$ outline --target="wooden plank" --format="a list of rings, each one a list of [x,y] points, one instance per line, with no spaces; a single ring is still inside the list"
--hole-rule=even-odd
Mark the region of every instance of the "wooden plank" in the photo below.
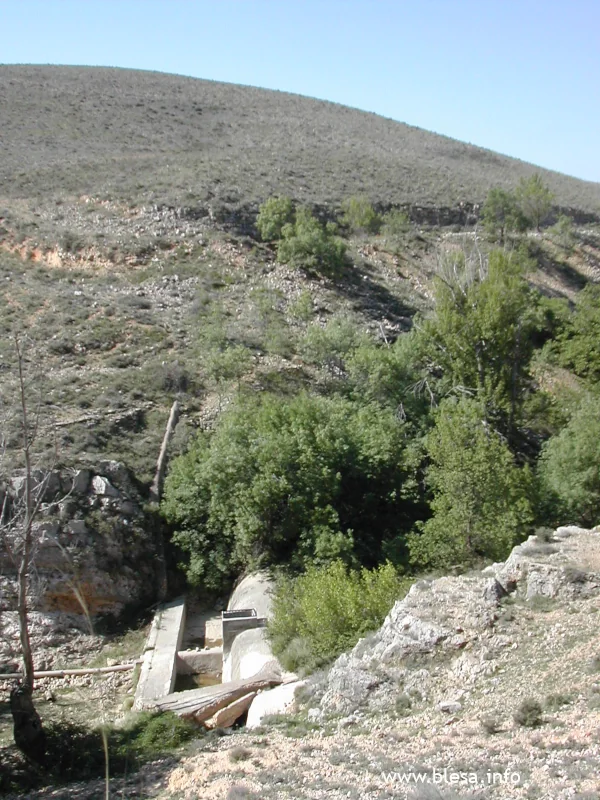
[[[281,676],[270,670],[263,670],[251,679],[233,681],[225,683],[177,693],[172,693],[155,701],[155,706],[162,711],[171,711],[180,716],[192,718],[200,722],[208,719],[221,709],[246,695],[282,683]]]
[[[97,674],[105,674],[123,671],[131,670],[138,664],[142,663],[142,659],[136,659],[134,662],[98,668],[79,668],[59,670],[39,671],[34,671],[34,678],[59,678],[69,676],[81,676]],[[22,673],[10,673],[4,674],[0,673],[0,680],[13,679],[23,679]]]

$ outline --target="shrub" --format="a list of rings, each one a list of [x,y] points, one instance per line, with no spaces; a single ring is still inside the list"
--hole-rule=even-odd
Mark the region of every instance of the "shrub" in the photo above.
[[[280,262],[307,269],[311,269],[329,275],[334,275],[338,273],[345,263],[346,245],[340,238],[335,235],[335,226],[328,224],[324,226],[315,218],[307,208],[301,208],[297,210],[295,222],[284,225],[276,256]]]
[[[342,223],[355,233],[368,233],[375,234],[379,232],[381,225],[381,219],[374,209],[368,198],[359,196],[354,196],[345,200],[342,204],[343,215],[342,218]]]
[[[539,173],[535,173],[527,179],[521,178],[515,192],[515,196],[520,210],[523,215],[530,223],[534,227],[539,231],[541,226],[547,218],[550,212],[554,198],[554,194],[550,190],[544,183]]]
[[[600,380],[600,285],[588,285],[578,295],[576,308],[563,325],[563,329],[558,336],[558,342],[553,345],[553,350],[558,350],[558,360],[561,365],[574,371],[577,375],[587,379],[591,382],[596,382]]]
[[[411,713],[412,705],[412,700],[406,693],[402,693],[397,695],[394,702],[394,707],[397,715],[401,717],[407,716]]]
[[[383,223],[382,232],[385,237],[398,238],[402,237],[408,233],[410,229],[410,220],[407,214],[403,211],[399,209],[392,209],[384,215],[382,221]]]
[[[573,697],[571,694],[557,693],[546,696],[544,704],[547,711],[557,711],[572,701]]]
[[[400,597],[408,585],[389,562],[375,570],[349,570],[340,560],[324,567],[311,567],[298,578],[279,578],[274,599],[273,616],[268,629],[274,652],[288,669],[309,671],[333,659],[343,651],[353,646],[362,635],[379,627],[395,601]]]
[[[490,735],[493,735],[497,733],[501,730],[501,724],[499,720],[496,716],[490,714],[484,716],[480,719],[480,723],[483,730]]]
[[[128,726],[120,728],[107,727],[104,732],[98,728],[91,729],[77,723],[59,722],[46,725],[47,747],[47,760],[54,778],[60,781],[71,780],[81,780],[103,776],[105,768],[105,754],[103,734],[107,739],[110,768],[113,774],[122,774],[137,765],[175,749],[199,734],[196,725],[169,712],[156,714],[145,712],[134,717]]]
[[[515,194],[494,186],[489,192],[482,210],[482,220],[487,233],[492,240],[497,241],[502,245],[505,240],[505,236],[508,231],[524,231],[527,226],[527,221],[521,211]]]
[[[524,700],[515,712],[513,716],[514,720],[519,726],[526,727],[537,727],[541,725],[543,720],[543,710],[541,704],[533,699],[529,698]]]
[[[266,200],[260,207],[257,219],[257,228],[263,241],[275,241],[281,239],[283,227],[292,222],[294,215],[293,205],[290,197],[272,197]]]
[[[339,315],[330,319],[324,327],[316,323],[311,324],[307,329],[300,346],[301,353],[308,359],[326,369],[333,375],[340,377],[345,369],[346,361],[350,354],[362,344],[366,344],[368,337],[360,331],[354,321],[347,317]]]

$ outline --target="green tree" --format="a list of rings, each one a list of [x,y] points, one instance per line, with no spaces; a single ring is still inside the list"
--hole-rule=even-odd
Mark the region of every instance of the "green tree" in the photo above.
[[[600,286],[589,284],[578,294],[576,306],[553,345],[553,349],[558,351],[558,360],[561,365],[573,370],[577,375],[587,379],[592,382],[600,381]]]
[[[527,222],[520,210],[515,194],[496,186],[489,191],[482,210],[482,220],[489,237],[498,241],[500,245],[504,244],[507,231],[521,231],[526,229]]]
[[[509,254],[501,250],[495,250],[490,253],[487,266],[478,259],[466,259],[462,253],[442,270],[435,282],[435,315],[420,326],[419,343],[431,372],[443,374],[442,391],[458,391],[477,397],[483,404],[487,413],[493,416],[499,413],[506,415],[508,430],[512,430],[517,421],[529,380],[529,364],[532,348],[530,335],[535,321],[535,299],[524,277],[529,263],[517,254]]]
[[[282,231],[285,225],[293,222],[294,214],[294,210],[292,202],[289,197],[284,196],[280,197],[270,197],[260,206],[257,221],[257,228],[263,241],[275,241],[280,239],[282,235]]]
[[[532,479],[528,468],[518,469],[507,445],[484,419],[481,407],[477,402],[464,399],[458,402],[449,399],[441,404],[435,427],[427,437],[427,451],[431,462],[427,472],[427,482],[433,493],[431,519],[419,524],[410,541],[411,559],[421,567],[446,568],[453,565],[469,565],[483,558],[504,559],[516,541],[524,536],[533,519],[531,503]]]
[[[381,218],[374,209],[368,198],[361,196],[353,196],[343,201],[342,206],[343,215],[342,218],[342,224],[349,228],[353,233],[376,234],[379,232],[381,225]]]
[[[175,540],[189,555],[188,573],[191,579],[217,589],[246,567],[288,563],[300,568],[311,562],[324,563],[338,558],[371,566],[381,561],[385,542],[394,540],[411,526],[415,516],[411,501],[404,497],[403,486],[408,471],[402,462],[407,432],[392,410],[370,405],[359,405],[341,397],[318,397],[302,394],[291,400],[270,396],[241,398],[223,412],[213,433],[201,432],[189,452],[173,462],[165,487],[163,508],[166,518],[176,527]]]
[[[552,497],[555,501],[556,520],[564,523],[565,518],[590,527],[600,522],[600,399],[595,395],[589,395],[580,405],[565,428],[544,444],[539,464],[539,473],[543,489],[552,506]]]
[[[307,208],[301,208],[297,210],[295,222],[286,224],[282,230],[282,237],[278,246],[277,257],[280,262],[330,275],[336,275],[345,264],[346,245],[340,238],[335,235],[335,226],[331,224],[323,225],[317,220]]]
[[[543,223],[547,218],[551,210],[554,196],[550,189],[545,185],[539,173],[535,173],[528,179],[522,178],[517,186],[515,194],[521,212],[525,218],[529,220],[532,226],[539,231]]]

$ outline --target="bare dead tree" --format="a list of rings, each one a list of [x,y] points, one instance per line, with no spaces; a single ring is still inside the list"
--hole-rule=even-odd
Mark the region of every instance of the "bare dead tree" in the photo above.
[[[11,691],[10,702],[14,725],[14,738],[17,745],[23,752],[37,762],[43,763],[46,743],[42,722],[33,704],[34,675],[34,662],[30,636],[28,598],[32,568],[36,547],[33,525],[40,514],[52,469],[37,470],[34,449],[40,430],[41,410],[41,393],[35,402],[30,396],[26,373],[26,359],[20,338],[15,334],[14,343],[16,362],[16,396],[15,401],[16,445],[23,463],[23,476],[16,489],[5,489],[0,516],[0,536],[16,570],[17,578],[17,607],[23,678]],[[7,449],[8,434],[5,429],[0,437],[4,454]]]

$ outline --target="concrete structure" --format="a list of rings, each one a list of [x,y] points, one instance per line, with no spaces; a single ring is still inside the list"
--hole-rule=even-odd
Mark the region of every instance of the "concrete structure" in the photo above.
[[[223,681],[246,679],[251,677],[268,664],[278,673],[282,671],[279,664],[273,655],[264,629],[272,613],[272,599],[273,585],[268,575],[264,571],[247,575],[233,591],[227,609],[223,614]]]
[[[173,691],[177,674],[178,655],[183,637],[185,618],[185,599],[181,597],[160,607],[155,615],[144,650],[141,671],[134,699],[134,709],[139,710],[153,707],[156,700],[169,694]]]

